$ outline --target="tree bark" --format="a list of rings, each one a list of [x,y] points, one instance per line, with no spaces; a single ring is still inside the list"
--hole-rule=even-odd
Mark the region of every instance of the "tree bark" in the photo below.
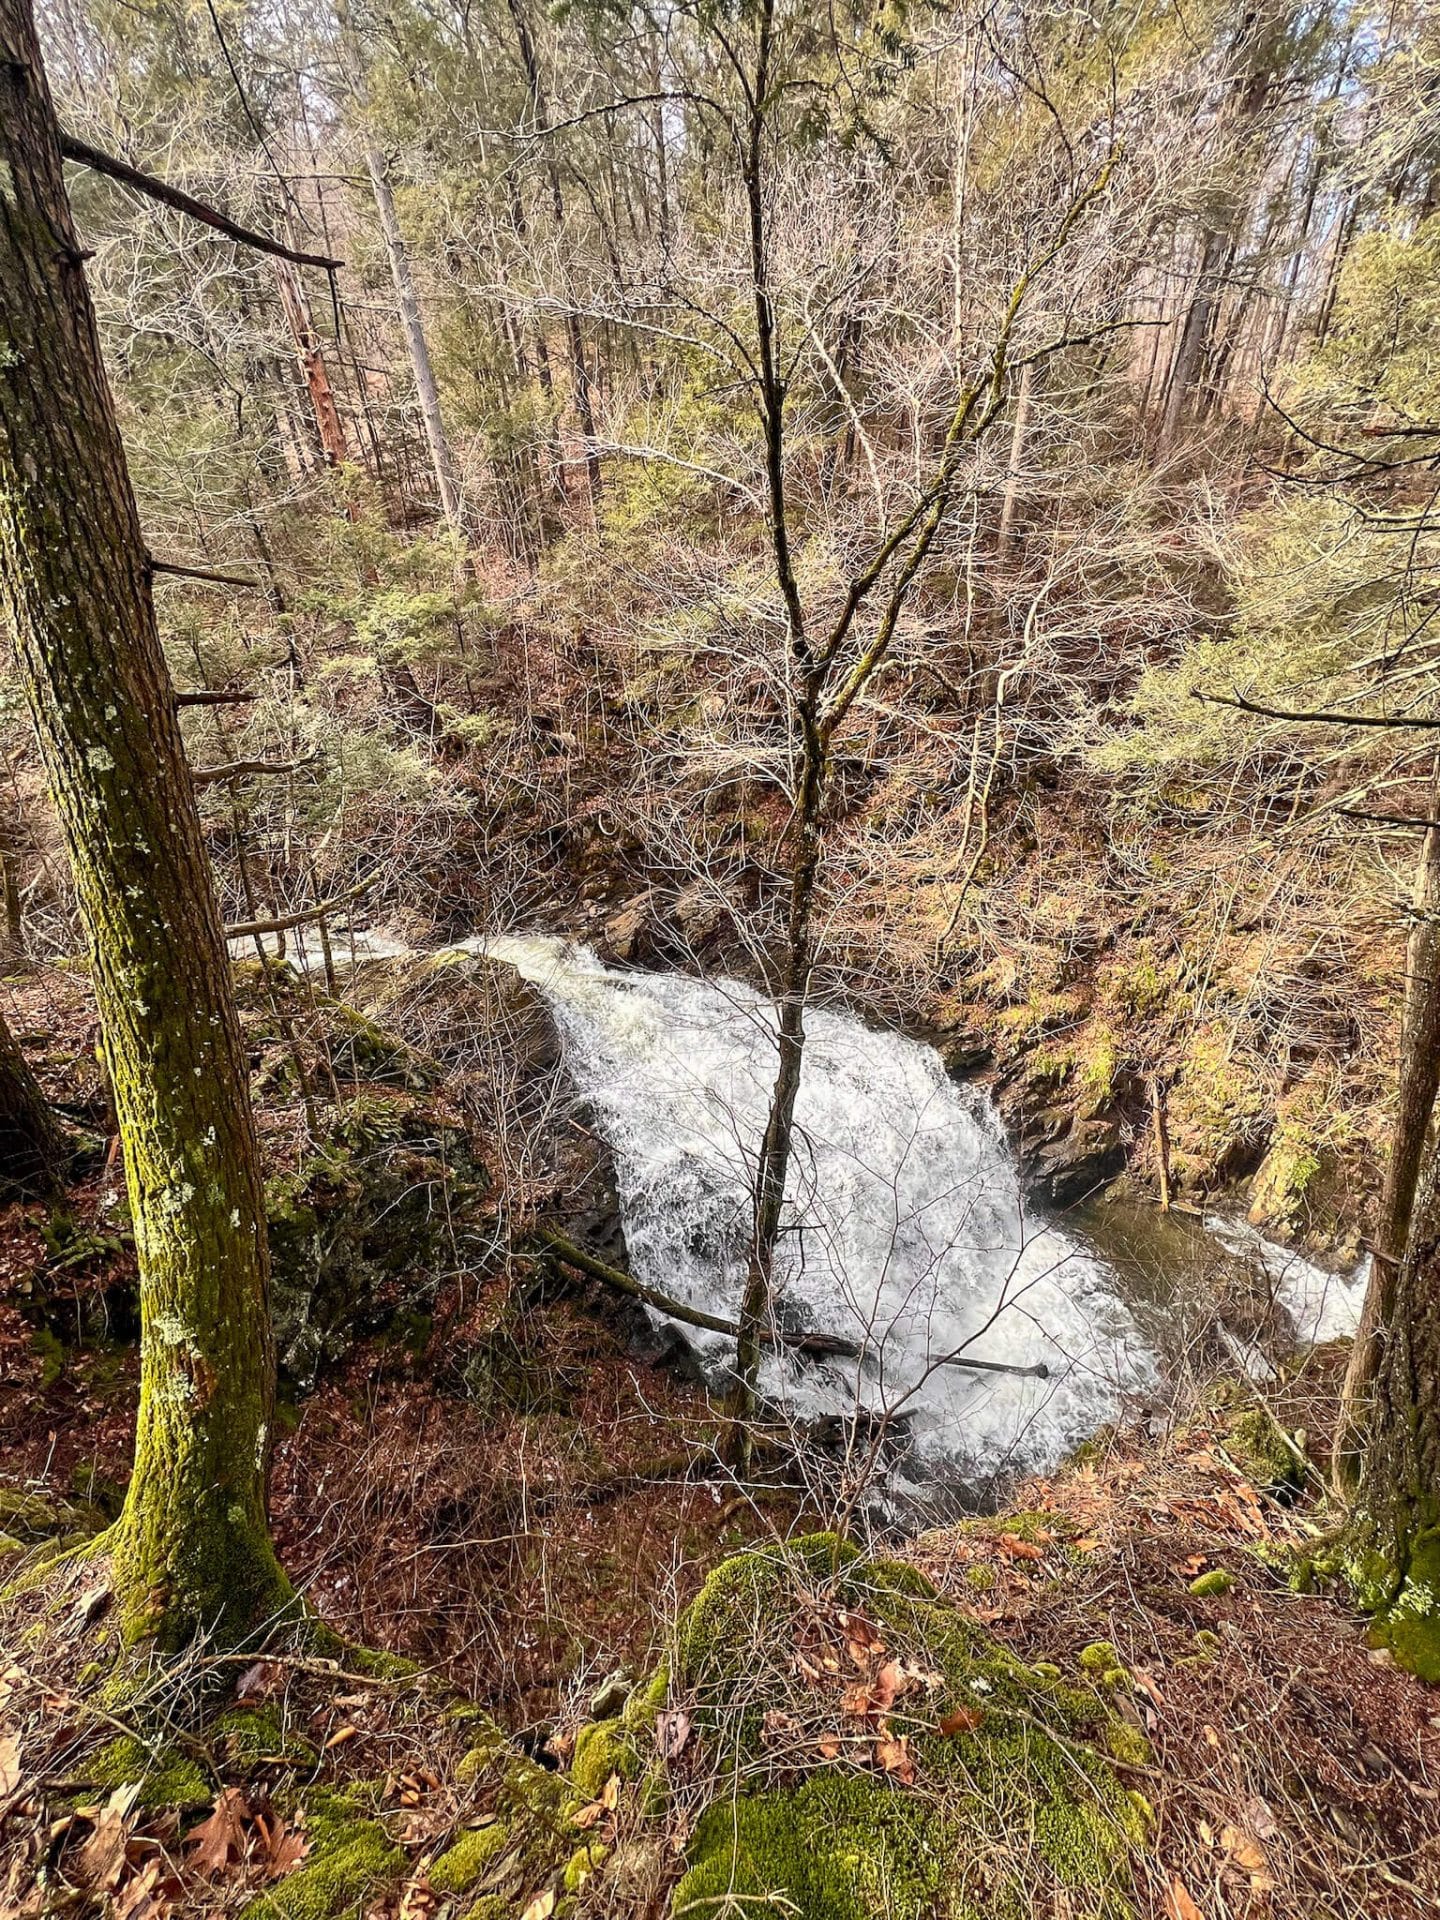
[[[1160,453],[1168,453],[1187,414],[1208,345],[1211,324],[1219,290],[1218,275],[1228,249],[1225,233],[1214,231],[1205,234],[1196,286],[1185,318],[1170,371],[1158,441]]]
[[[1367,1405],[1394,1312],[1396,1282],[1406,1246],[1425,1143],[1440,1083],[1440,830],[1432,828],[1425,833],[1417,867],[1413,897],[1415,917],[1408,943],[1401,1037],[1397,1112],[1372,1244],[1371,1274],[1345,1377],[1334,1455],[1333,1478],[1338,1493],[1352,1491],[1359,1469],[1359,1449],[1365,1426]],[[1440,783],[1433,790],[1428,817],[1440,819]]]
[[[1034,369],[1027,364],[1022,371],[1017,395],[997,539],[997,558],[1002,562],[1008,561],[1013,551],[1015,522],[1019,505],[1022,475],[1032,404]]]
[[[1363,1606],[1375,1614],[1373,1639],[1390,1647],[1398,1663],[1432,1684],[1440,1681],[1440,1155],[1431,1152],[1418,1199],[1411,1234],[1395,1283],[1391,1323],[1380,1355],[1369,1412],[1364,1458],[1347,1547],[1347,1569]]]
[[[121,1516],[105,1538],[124,1635],[176,1648],[202,1632],[234,1643],[289,1599],[269,1538],[265,1503],[274,1385],[263,1194],[243,1045],[170,678],[159,641],[145,551],[63,181],[60,139],[28,0],[0,0],[0,339],[0,605],[16,637],[19,666],[77,887],[129,1185],[139,1263],[143,1356],[134,1468]]]
[[[49,1198],[61,1189],[66,1145],[58,1122],[8,1025],[0,1015],[0,1192],[23,1197]]]
[[[334,468],[344,467],[349,457],[345,433],[306,294],[298,274],[288,263],[276,260],[275,274],[282,305],[310,397],[318,433],[327,464]]]

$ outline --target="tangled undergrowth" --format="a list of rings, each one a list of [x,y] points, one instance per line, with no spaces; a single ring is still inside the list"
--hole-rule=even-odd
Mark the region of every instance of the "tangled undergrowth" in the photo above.
[[[7,1912],[158,1920],[171,1913],[251,1914],[254,1920],[543,1920],[807,1916],[809,1920],[969,1920],[969,1915],[1060,1914],[1071,1920],[1410,1920],[1440,1901],[1440,1701],[1373,1648],[1339,1596],[1295,1591],[1293,1569],[1324,1517],[1288,1452],[1234,1387],[1165,1436],[1114,1435],[1054,1478],[1022,1489],[1023,1507],[868,1554],[827,1534],[777,1537],[720,1563],[688,1606],[652,1619],[650,1656],[594,1692],[558,1684],[545,1720],[509,1731],[442,1677],[341,1648],[334,1659],[282,1644],[228,1664],[198,1653],[119,1708],[106,1702],[105,1598],[92,1562],[66,1564],[4,1603],[0,1767]],[[1287,1422],[1320,1431],[1334,1389],[1333,1356],[1312,1362],[1282,1409]],[[58,1523],[83,1530],[87,1516],[72,1506]]]

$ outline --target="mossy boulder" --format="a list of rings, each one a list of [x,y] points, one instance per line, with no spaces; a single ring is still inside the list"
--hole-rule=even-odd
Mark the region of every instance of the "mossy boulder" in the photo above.
[[[780,1550],[746,1554],[719,1567],[679,1623],[670,1704],[685,1706],[706,1763],[718,1770],[718,1789],[693,1834],[671,1915],[699,1920],[724,1907],[733,1920],[767,1919],[784,1906],[810,1920],[976,1920],[1046,1911],[1060,1899],[1077,1920],[1123,1920],[1132,1913],[1132,1865],[1147,1833],[1147,1808],[1123,1784],[1109,1755],[1133,1758],[1137,1745],[1092,1687],[1073,1687],[1023,1664],[947,1605],[911,1566],[866,1560],[835,1537],[819,1534]],[[885,1705],[899,1673],[903,1696]]]
[[[571,1767],[571,1776],[577,1790],[587,1800],[597,1800],[613,1775],[627,1782],[638,1777],[642,1763],[636,1743],[619,1718],[588,1724],[577,1734]]]
[[[1256,1488],[1285,1503],[1293,1501],[1304,1488],[1306,1473],[1302,1434],[1287,1439],[1271,1415],[1263,1409],[1254,1406],[1240,1414],[1228,1424],[1227,1448],[1236,1464]]]
[[[364,961],[350,983],[348,1011],[352,1022],[363,1017],[362,1044],[403,1048],[412,1072],[417,1061],[430,1062],[447,1071],[460,1070],[483,1083],[492,1074],[519,1073],[523,1079],[546,1072],[558,1060],[561,1050],[554,1023],[542,996],[511,965],[457,948],[393,959]]]
[[[313,1744],[286,1723],[281,1711],[271,1704],[234,1707],[219,1715],[206,1731],[207,1742],[223,1764],[227,1775],[248,1774],[268,1767],[307,1768],[318,1758]]]
[[[324,1363],[338,1359],[357,1338],[414,1316],[430,1304],[436,1271],[452,1271],[483,1251],[474,1215],[489,1183],[462,1129],[427,1105],[402,1096],[369,1094],[346,1105],[333,1134],[298,1167],[268,1180],[266,1194],[273,1276],[273,1306],[279,1359],[295,1384],[309,1387]]]
[[[1189,1583],[1189,1592],[1194,1596],[1200,1598],[1222,1597],[1234,1587],[1234,1576],[1226,1569],[1217,1567],[1200,1574]]]
[[[52,1494],[35,1493],[10,1485],[0,1484],[0,1531],[19,1543],[28,1545],[52,1539],[87,1538],[101,1530],[105,1524],[105,1515],[93,1503],[69,1501]]]

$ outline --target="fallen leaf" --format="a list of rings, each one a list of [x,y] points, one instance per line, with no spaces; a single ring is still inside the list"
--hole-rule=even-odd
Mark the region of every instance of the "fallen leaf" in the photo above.
[[[876,1741],[874,1748],[875,1761],[885,1773],[896,1778],[904,1785],[912,1785],[915,1779],[915,1767],[909,1751],[908,1736],[902,1735],[895,1737],[886,1734]]]
[[[277,1662],[261,1659],[246,1668],[239,1679],[236,1689],[237,1700],[244,1701],[263,1698],[273,1691],[277,1682],[282,1676],[282,1670]]]
[[[608,1780],[599,1798],[583,1807],[573,1816],[572,1825],[586,1831],[596,1825],[603,1815],[613,1812],[618,1804],[621,1782],[620,1774],[614,1772]]]
[[[690,1737],[692,1719],[688,1710],[681,1708],[663,1710],[657,1717],[655,1732],[656,1745],[662,1759],[669,1761],[675,1759],[683,1751]]]
[[[1146,1694],[1157,1709],[1164,1707],[1164,1697],[1152,1675],[1144,1667],[1136,1666],[1130,1669],[1134,1685]]]
[[[225,1786],[217,1796],[212,1813],[187,1834],[186,1845],[192,1852],[191,1864],[198,1871],[213,1877],[226,1872],[234,1859],[242,1858],[246,1847],[245,1824],[252,1816],[241,1789]]]
[[[1258,1795],[1247,1801],[1245,1809],[1246,1824],[1261,1842],[1271,1841],[1279,1837],[1280,1828],[1268,1803]]]
[[[348,1723],[340,1728],[324,1742],[324,1750],[328,1752],[359,1736],[360,1728]]]
[[[839,1758],[843,1749],[841,1741],[837,1738],[828,1737],[818,1742],[818,1752],[823,1759],[832,1760]]]
[[[1234,1826],[1227,1826],[1222,1829],[1220,1839],[1222,1848],[1235,1864],[1250,1875],[1252,1887],[1258,1891],[1268,1890],[1275,1885],[1268,1858],[1258,1839],[1246,1829]]]
[[[18,1786],[22,1777],[19,1763],[20,1751],[18,1739],[11,1735],[0,1736],[0,1800],[8,1798]]]
[[[1043,1548],[1033,1542],[1024,1540],[1014,1533],[1006,1532],[999,1536],[999,1547],[1009,1558],[1034,1562],[1043,1559]],[[1053,1535],[1046,1536],[1053,1539]]]
[[[272,1880],[281,1878],[295,1870],[310,1852],[309,1843],[298,1826],[293,1829],[287,1828],[283,1820],[277,1819],[267,1834],[267,1851],[266,1878]]]
[[[962,1706],[942,1718],[939,1723],[939,1731],[945,1737],[949,1738],[961,1733],[975,1730],[981,1723],[984,1717],[982,1709],[966,1706]]]
[[[556,1897],[553,1889],[546,1889],[529,1903],[521,1916],[521,1920],[549,1920],[554,1911]]]
[[[112,1910],[113,1920],[164,1920],[175,1911],[183,1890],[178,1880],[169,1873],[160,1859],[152,1858],[126,1884],[116,1896]]]
[[[889,1660],[881,1667],[874,1680],[871,1690],[871,1698],[875,1707],[882,1712],[888,1711],[896,1699],[905,1693],[910,1683],[907,1675],[897,1661]]]
[[[112,1792],[104,1808],[95,1813],[93,1830],[82,1845],[77,1856],[77,1876],[86,1887],[101,1891],[113,1890],[124,1871],[131,1816],[142,1783],[136,1781],[122,1784]]]
[[[1166,1908],[1168,1920],[1204,1920],[1204,1915],[1190,1894],[1183,1881],[1177,1876],[1173,1876],[1166,1893]]]

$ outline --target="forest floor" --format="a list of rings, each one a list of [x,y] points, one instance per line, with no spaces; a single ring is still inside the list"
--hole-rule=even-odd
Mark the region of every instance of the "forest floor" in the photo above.
[[[285,1389],[274,1481],[274,1524],[283,1562],[315,1611],[349,1642],[416,1662],[403,1673],[347,1653],[335,1663],[276,1653],[240,1673],[221,1727],[180,1754],[107,1706],[90,1662],[105,1610],[103,1571],[83,1559],[0,1607],[0,1913],[151,1916],[226,1911],[300,1920],[361,1911],[377,1920],[469,1914],[475,1892],[454,1887],[454,1843],[486,1828],[507,1788],[473,1762],[480,1709],[553,1778],[578,1765],[576,1736],[649,1672],[708,1573],[743,1545],[778,1547],[824,1518],[793,1486],[738,1490],[716,1465],[716,1413],[702,1387],[625,1312],[500,1247],[504,1189],[474,1177],[476,1228],[491,1258],[430,1275],[423,1308],[387,1269],[370,1322]],[[1150,1840],[1134,1861],[1137,1909],[1148,1920],[1294,1920],[1430,1914],[1440,1900],[1440,1699],[1373,1651],[1341,1596],[1293,1590],[1294,1557],[1327,1523],[1322,1477],[1342,1355],[1321,1349],[1266,1394],[1285,1431],[1303,1430],[1313,1470],[1302,1486],[1255,1425],[1248,1389],[1211,1380],[1166,1419],[1104,1437],[1056,1476],[1016,1488],[1012,1512],[881,1544],[925,1573],[948,1607],[1028,1663],[1079,1675],[1150,1742],[1148,1757],[1118,1770],[1154,1811]],[[118,1508],[128,1467],[138,1366],[134,1273],[116,1167],[101,1148],[85,1164],[63,1210],[12,1207],[0,1216],[0,1523],[19,1566],[56,1534],[88,1535]],[[568,1887],[522,1850],[502,1902],[488,1914],[661,1915],[683,1864],[693,1810],[681,1795],[662,1818],[619,1776],[584,1788],[579,1830],[628,1867]],[[18,1025],[53,1092],[104,1137],[84,980],[62,972],[24,983]],[[385,1083],[343,1091],[386,1115],[384,1170],[428,1178],[441,1098]],[[275,1095],[261,1114],[268,1166],[284,1197],[281,1234],[321,1183],[298,1143],[297,1103]],[[322,1878],[338,1795],[365,1808],[365,1838],[349,1878]],[[527,1167],[531,1204],[594,1198],[594,1176],[554,1162]],[[643,1737],[661,1767],[694,1765],[680,1698]],[[366,1191],[351,1149],[322,1169],[344,1208]],[[260,1064],[270,1059],[273,1008],[246,1011]],[[63,1596],[61,1633],[45,1632],[41,1605]],[[424,1108],[427,1144],[394,1133]],[[1061,1890],[1054,1920],[1081,1920]],[[886,1781],[897,1796],[917,1790],[902,1772]],[[847,1744],[836,1767],[869,1766]]]

